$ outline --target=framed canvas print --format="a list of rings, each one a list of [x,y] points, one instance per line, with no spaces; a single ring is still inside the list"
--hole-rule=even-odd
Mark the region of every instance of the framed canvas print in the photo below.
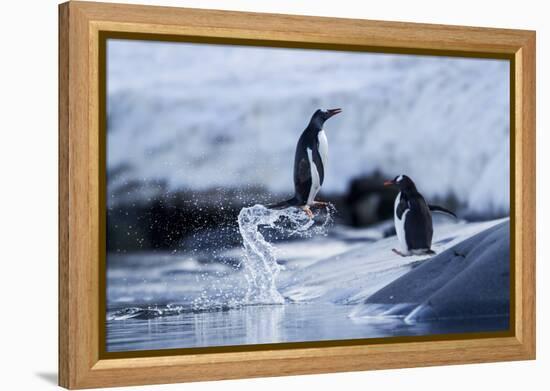
[[[60,352],[60,384],[68,389],[512,360],[535,359],[535,32],[528,31],[79,2],[60,4],[60,244]]]

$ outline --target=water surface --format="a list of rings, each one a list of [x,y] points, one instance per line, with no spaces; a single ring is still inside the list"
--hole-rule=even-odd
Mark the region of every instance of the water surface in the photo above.
[[[352,307],[348,305],[320,304],[296,304],[288,303],[280,305],[257,305],[225,310],[209,311],[197,313],[189,312],[178,315],[145,319],[111,320],[107,322],[107,342],[109,351],[155,350],[159,349],[225,346],[255,344],[373,338],[382,337],[492,331],[508,329],[508,318],[495,318],[440,322],[407,324],[401,319],[372,319],[359,321],[348,318]]]

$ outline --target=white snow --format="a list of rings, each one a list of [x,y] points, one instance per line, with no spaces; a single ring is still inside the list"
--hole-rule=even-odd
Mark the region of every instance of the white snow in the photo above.
[[[509,62],[501,60],[473,59],[242,47],[113,40],[108,42],[108,169],[127,167],[109,182],[109,190],[129,182],[165,181],[170,189],[206,189],[219,187],[260,185],[273,192],[292,193],[292,169],[295,143],[316,108],[343,107],[343,113],[328,120],[325,127],[331,153],[322,190],[332,192],[344,192],[351,178],[379,170],[391,177],[403,173],[410,175],[426,197],[454,195],[472,211],[509,211]]]
[[[357,245],[350,250],[323,259],[309,266],[289,274],[278,283],[278,290],[284,296],[294,301],[317,302],[327,302],[343,304],[356,304],[362,302],[374,293],[409,271],[416,262],[430,258],[426,255],[402,257],[390,251],[399,244],[396,235],[388,238],[369,243]],[[432,249],[438,254],[472,236],[504,221],[505,219],[476,223],[443,223],[435,225]]]

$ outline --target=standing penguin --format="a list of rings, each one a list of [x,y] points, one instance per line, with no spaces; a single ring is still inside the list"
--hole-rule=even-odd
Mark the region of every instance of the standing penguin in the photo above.
[[[384,182],[384,186],[397,186],[400,191],[396,198],[394,205],[394,221],[397,235],[401,250],[393,249],[391,250],[402,256],[429,254],[436,254],[431,249],[433,230],[431,211],[445,213],[457,218],[454,213],[444,208],[434,205],[428,205],[422,195],[418,192],[414,183],[407,175],[400,175],[389,181]]]
[[[309,217],[313,217],[310,206],[325,205],[326,203],[320,202],[316,202],[315,198],[321,187],[324,181],[326,166],[328,159],[328,142],[323,128],[325,121],[333,116],[343,111],[339,108],[334,109],[322,110],[320,109],[316,110],[306,128],[303,132],[298,141],[295,154],[294,169],[294,181],[295,193],[294,197],[289,200],[267,206],[273,209],[280,209],[288,207],[299,207],[304,210]]]

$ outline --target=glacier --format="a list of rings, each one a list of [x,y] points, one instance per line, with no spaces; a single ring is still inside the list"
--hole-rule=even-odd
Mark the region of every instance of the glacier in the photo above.
[[[165,191],[260,187],[277,194],[292,193],[292,167],[295,142],[316,108],[342,107],[344,112],[327,124],[330,154],[323,191],[342,195],[353,178],[378,172],[391,176],[407,172],[429,198],[454,196],[470,214],[506,215],[509,211],[510,151],[509,61],[501,60],[310,50],[118,40],[109,39],[107,50],[107,112],[108,116],[107,161],[110,193],[131,183],[164,183]],[[143,197],[151,196],[142,190]]]

